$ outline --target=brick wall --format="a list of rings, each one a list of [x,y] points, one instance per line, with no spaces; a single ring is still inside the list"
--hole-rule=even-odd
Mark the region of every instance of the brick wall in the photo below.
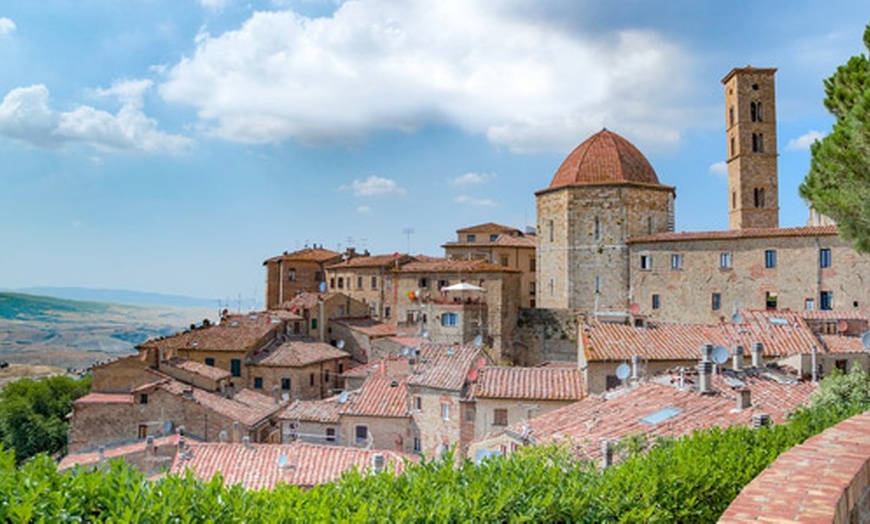
[[[92,367],[92,392],[113,393],[121,393],[128,392],[143,384],[153,381],[153,376],[144,373],[149,364],[141,359],[138,355],[132,355],[108,363]]]

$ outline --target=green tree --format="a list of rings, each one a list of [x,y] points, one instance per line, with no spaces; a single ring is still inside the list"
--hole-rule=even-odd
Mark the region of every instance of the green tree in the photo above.
[[[811,167],[800,189],[801,196],[812,204],[819,212],[836,220],[844,237],[852,241],[859,251],[870,252],[870,62],[864,54],[852,57],[824,82],[826,96],[823,104],[837,118],[830,134],[813,145]],[[864,45],[870,51],[870,23],[864,32]]]
[[[86,394],[90,389],[90,379],[77,380],[66,376],[56,376],[40,380],[21,379],[6,386],[0,394],[0,441],[6,449],[14,450],[16,459],[19,463],[41,452],[50,454],[65,453],[67,445],[68,427],[66,416],[71,410],[72,401]]]

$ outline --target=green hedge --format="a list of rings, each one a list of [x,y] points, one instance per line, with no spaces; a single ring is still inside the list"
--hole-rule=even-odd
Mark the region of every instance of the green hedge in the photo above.
[[[701,431],[677,440],[658,440],[640,452],[637,447],[617,465],[599,473],[591,464],[574,462],[567,448],[546,447],[526,448],[509,457],[489,460],[477,466],[467,462],[455,467],[451,461],[427,461],[410,467],[398,478],[386,473],[364,477],[355,471],[344,476],[340,481],[305,491],[291,486],[256,492],[223,485],[219,477],[205,483],[191,477],[169,477],[147,483],[141,475],[120,462],[113,462],[105,472],[78,469],[60,475],[51,459],[41,455],[17,468],[12,453],[0,453],[0,520],[15,522],[41,521],[184,522],[526,522],[714,522],[744,486],[782,452],[843,419],[866,409],[866,397],[823,385],[820,403],[798,411],[788,423],[754,430],[744,427]],[[830,402],[838,394],[841,401]]]

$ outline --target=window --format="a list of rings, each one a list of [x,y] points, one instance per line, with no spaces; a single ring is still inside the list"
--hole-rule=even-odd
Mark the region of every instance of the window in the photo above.
[[[417,412],[422,410],[422,397],[418,396],[414,396],[414,408]]]
[[[498,239],[498,234],[490,234],[489,238],[490,242],[496,242]]]
[[[529,258],[529,270],[532,271],[536,271],[536,258],[533,256]]]
[[[368,430],[367,426],[363,425],[355,426],[355,441],[357,445],[366,444],[368,440]]]
[[[424,277],[422,277],[418,279],[418,287],[421,288],[427,288],[429,287],[429,283],[428,278]]]
[[[139,397],[139,403],[142,404],[148,404],[148,395],[146,394],[140,394]]]
[[[652,268],[652,260],[650,255],[640,255],[640,268],[646,270],[651,270]]]
[[[498,408],[493,410],[493,426],[508,426],[508,410],[503,408]]]
[[[843,373],[847,373],[848,364],[848,360],[844,359],[838,359],[836,360],[835,361],[835,368],[839,370]]]
[[[313,373],[312,372],[309,376],[309,386],[314,386],[315,384],[315,374]]]
[[[378,277],[376,276],[372,276],[371,279],[371,289],[376,290],[378,286]]]
[[[295,268],[289,268],[287,273],[289,281],[294,282],[296,281],[296,272]]]
[[[754,122],[758,121],[757,116],[757,110],[756,101],[755,103],[754,101],[750,103],[750,117],[752,122]]]
[[[467,236],[467,242],[472,243],[476,242],[476,237],[474,234],[470,234],[468,235]]]
[[[549,241],[552,242],[554,241],[554,221],[549,219],[548,223]]]
[[[233,377],[241,377],[241,359],[231,359],[230,364],[231,369],[231,373]]]
[[[765,268],[776,268],[776,250],[765,250]]]
[[[733,126],[734,124],[734,107],[733,105],[729,107],[729,125]]]
[[[326,442],[330,442],[334,443],[336,440],[336,432],[335,428],[326,428],[326,436],[325,438]]]
[[[805,301],[805,310],[810,311],[814,310],[815,308],[815,302],[813,298],[806,298]]]
[[[732,269],[732,254],[729,252],[721,252],[720,255],[720,269]]]
[[[254,388],[257,389],[263,389],[263,378],[261,377],[254,377]]]
[[[831,248],[821,248],[819,254],[820,252],[819,262],[820,268],[826,268],[831,267],[831,259],[832,261],[831,252]]]
[[[475,411],[473,407],[466,407],[465,412],[465,418],[466,422],[473,422],[475,417]]]
[[[732,200],[731,205],[732,209],[736,209],[736,191],[734,192],[732,192]]]
[[[287,377],[282,377],[281,380],[281,388],[282,390],[287,391],[291,390],[291,378]]]
[[[384,282],[385,287],[388,291],[392,289],[392,283],[393,281],[392,277],[385,277]],[[375,278],[374,276],[373,279]]]
[[[373,318],[378,316],[378,306],[377,302],[372,302],[370,305],[370,314]]]
[[[450,405],[446,403],[442,403],[441,406],[441,416],[443,420],[448,421],[450,420]]]
[[[596,275],[595,280],[595,293],[600,294],[601,292],[601,277]]]
[[[337,282],[339,290],[344,288],[344,281],[343,277],[338,277]]]
[[[439,290],[443,288],[443,287],[447,287],[449,285],[449,281],[445,279],[439,279],[437,285]]]
[[[652,294],[651,300],[652,304],[652,309],[657,310],[655,309],[660,309],[661,303],[659,294]]]
[[[759,133],[752,133],[752,152],[763,153],[764,151],[763,138],[763,134]]]
[[[312,318],[311,321],[311,329],[313,330],[317,329],[318,324],[317,323],[317,318]]]
[[[314,280],[319,283],[320,282],[324,281],[323,274],[321,271],[316,271],[314,274]]]
[[[441,319],[441,326],[456,326],[458,321],[458,314],[450,312],[452,313],[446,313],[442,314]]]
[[[501,256],[500,258],[500,262],[501,266],[506,267],[509,265],[509,257],[507,256]]]
[[[606,375],[606,384],[605,386],[606,390],[611,390],[620,387],[620,379],[615,375]]]
[[[711,294],[711,309],[715,311],[721,310],[721,294],[717,292]]]
[[[338,373],[341,374],[343,373],[344,369],[344,364],[343,362],[339,362],[338,365]]]
[[[536,292],[536,286],[535,282],[530,282],[529,287],[531,297],[532,296],[534,296]]]
[[[821,291],[820,296],[820,302],[819,306],[821,310],[833,310],[833,291]]]
[[[600,224],[600,219],[597,215],[594,219],[594,223],[593,236],[594,240],[598,241],[601,237]]]
[[[385,306],[384,311],[384,317],[385,319],[389,319],[391,315],[391,310],[390,306]]]
[[[332,277],[330,279],[330,286],[329,284],[330,289],[334,289],[335,287],[335,279],[336,278]]]
[[[730,139],[730,146],[731,156],[735,156],[736,154],[736,145],[735,138],[732,136]]]
[[[364,285],[364,277],[360,276],[358,276],[357,279],[357,289],[363,289]]]
[[[204,359],[205,366],[206,365],[212,367],[216,366],[215,365],[215,359],[211,357],[208,357]]]
[[[777,293],[773,292],[766,292],[765,297],[765,308],[768,310],[777,310]]]
[[[671,266],[672,270],[679,270],[683,268],[683,254],[672,254],[671,259]]]
[[[419,437],[415,436],[413,439],[413,452],[418,453],[422,452],[421,451],[421,442]]]
[[[754,208],[765,208],[765,192],[764,188],[754,188]]]

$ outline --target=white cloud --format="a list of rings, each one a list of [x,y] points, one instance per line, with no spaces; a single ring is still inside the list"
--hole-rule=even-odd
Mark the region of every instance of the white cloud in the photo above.
[[[157,123],[143,113],[142,95],[151,85],[150,81],[122,81],[107,89],[92,91],[95,96],[117,98],[121,103],[120,111],[114,114],[89,106],[82,105],[66,112],[56,112],[49,107],[50,94],[48,88],[41,84],[13,89],[7,93],[0,104],[0,136],[23,141],[42,147],[55,147],[68,143],[86,143],[99,148],[126,151],[140,151],[148,153],[181,153],[193,143],[189,138],[165,133],[157,129]]]
[[[0,17],[0,37],[11,33],[16,30],[16,25],[10,18]]]
[[[460,195],[454,199],[455,202],[460,204],[478,207],[494,207],[497,205],[496,202],[490,199],[482,199],[473,197],[466,195]]]
[[[790,139],[787,144],[786,149],[790,151],[809,150],[811,145],[816,141],[825,138],[823,134],[815,130],[811,130],[806,133],[794,139]]]
[[[357,213],[363,214],[371,212],[371,208],[372,207],[363,205],[364,206],[358,206],[356,209]]]
[[[207,9],[215,11],[221,11],[227,4],[229,0],[198,0],[201,5],[202,6]]]
[[[727,164],[724,160],[710,165],[708,169],[710,173],[720,177],[727,177],[728,171]]]
[[[159,91],[167,100],[193,105],[215,135],[234,141],[250,143],[278,142],[289,139],[315,143],[355,139],[380,128],[410,131],[427,124],[448,124],[487,136],[491,142],[517,150],[569,148],[605,124],[614,129],[632,129],[632,138],[648,143],[673,143],[679,140],[679,123],[688,117],[674,105],[684,99],[688,59],[678,47],[651,31],[622,31],[604,35],[571,33],[557,23],[531,22],[514,12],[511,2],[349,0],[328,17],[308,18],[289,11],[255,13],[239,29],[218,35],[204,35],[197,40],[195,53],[170,69]]]
[[[454,186],[462,186],[479,185],[495,178],[495,174],[469,172],[450,179],[449,183]]]
[[[373,175],[364,180],[356,179],[349,185],[341,185],[338,190],[351,190],[355,196],[371,197],[372,196],[404,196],[407,192],[397,184],[394,180]]]

